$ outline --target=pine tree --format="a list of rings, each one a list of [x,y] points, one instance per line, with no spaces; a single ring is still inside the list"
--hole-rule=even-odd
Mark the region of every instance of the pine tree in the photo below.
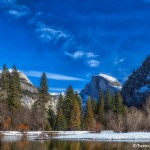
[[[73,104],[73,108],[71,112],[70,127],[71,130],[79,130],[81,125],[81,113],[80,115],[81,111],[80,113],[80,108],[78,103],[76,99]]]
[[[85,129],[88,130],[92,131],[94,129],[95,123],[93,111],[92,109],[90,97],[88,97],[86,108],[85,121]]]
[[[95,115],[96,111],[96,102],[93,96],[91,102],[93,112]]]
[[[7,94],[5,90],[2,89],[4,88],[0,88],[0,118],[4,118],[4,115],[5,117],[8,113],[7,100]],[[0,87],[2,87],[2,81],[0,78]],[[4,120],[0,119],[0,123],[1,122]]]
[[[80,112],[80,119],[82,123],[82,116],[83,110],[82,105],[82,101],[77,92],[75,94],[75,98],[77,101],[79,106]]]
[[[9,85],[8,100],[8,106],[13,113],[20,109],[21,107],[21,93],[22,95],[21,90],[21,86],[19,74],[16,67],[14,65],[12,73],[9,80]]]
[[[63,109],[64,113],[63,111],[66,121],[66,127],[69,131],[70,127],[70,122],[71,116],[71,112],[73,108],[73,103],[75,100],[75,96],[74,91],[72,87],[73,86],[69,86],[66,92],[65,99],[64,97]]]
[[[66,122],[63,112],[61,108],[60,107],[57,113],[56,124],[55,126],[56,130],[61,131],[65,130],[66,128]]]
[[[51,126],[52,130],[56,129],[55,128],[56,122],[56,115],[54,111],[55,110],[52,110],[51,106],[48,111],[48,119],[49,123]]]
[[[116,110],[115,105],[115,96],[112,96],[110,103],[110,108],[113,112],[114,111]]]
[[[40,85],[39,92],[39,102],[41,106],[45,109],[45,106],[48,101],[50,98],[50,96],[48,92],[48,83],[47,78],[45,73],[43,73],[41,77]]]
[[[115,103],[116,109],[116,113],[121,113],[123,110],[123,102],[120,92],[117,92],[115,96]]]
[[[105,105],[104,104],[104,95],[102,90],[100,90],[99,103],[100,103],[99,108],[98,117],[98,121],[103,122],[104,118]]]
[[[112,99],[111,94],[109,90],[107,90],[106,94],[105,105],[105,109],[106,111],[110,110],[110,106],[111,100]]]
[[[19,100],[21,100],[22,96],[21,85],[19,73],[15,65],[14,64],[12,74],[14,83],[15,85],[13,86],[15,86],[18,99]]]
[[[58,99],[57,110],[57,111],[61,108],[63,107],[63,103],[64,101],[63,96],[64,95],[60,94]]]
[[[3,69],[1,77],[2,82],[1,83],[2,89],[6,91],[8,95],[9,87],[10,74],[9,71],[6,65],[4,63],[3,68]]]
[[[38,114],[35,117],[33,114],[35,121],[36,119],[35,123],[36,123],[36,121],[39,126],[41,123],[41,127],[43,130],[47,128],[47,127],[50,128],[51,128],[51,126],[48,121],[48,119],[50,116],[51,115],[47,113],[49,113],[46,108],[46,104],[50,98],[50,96],[48,92],[48,83],[47,78],[45,73],[43,73],[41,77],[39,90],[38,94],[38,98],[34,104],[33,110],[36,111],[34,112]],[[36,118],[37,117],[39,118]]]

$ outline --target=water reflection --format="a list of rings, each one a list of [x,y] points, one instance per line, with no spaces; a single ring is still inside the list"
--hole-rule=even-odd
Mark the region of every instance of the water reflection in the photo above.
[[[5,150],[134,150],[139,148],[133,148],[133,143],[117,142],[109,142],[83,141],[67,141],[60,140],[42,141],[44,142],[36,141],[32,140],[34,139],[29,139],[25,137],[17,136],[10,136],[12,137],[7,136],[0,139],[0,149]],[[148,144],[150,143],[145,143]],[[146,149],[145,147],[144,150]],[[149,149],[148,147],[147,149]]]

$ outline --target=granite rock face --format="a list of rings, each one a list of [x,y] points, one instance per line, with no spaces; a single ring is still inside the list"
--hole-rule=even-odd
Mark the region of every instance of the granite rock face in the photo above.
[[[89,96],[96,98],[96,100],[99,96],[100,89],[101,90],[103,90],[104,94],[108,89],[112,94],[116,92],[116,91],[120,91],[122,87],[121,83],[116,79],[113,77],[103,74],[98,74],[100,75],[96,75],[92,76],[91,82],[85,86],[85,87],[81,92],[81,97],[84,98],[82,97],[86,98],[84,97]]]

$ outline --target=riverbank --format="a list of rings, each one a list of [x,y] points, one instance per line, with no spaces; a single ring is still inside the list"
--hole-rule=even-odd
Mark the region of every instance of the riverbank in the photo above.
[[[107,140],[111,141],[122,140],[149,140],[150,142],[150,132],[134,132],[122,133],[118,133],[111,131],[102,131],[98,133],[92,133],[88,131],[29,131],[25,133],[25,136],[26,135],[30,137],[31,136],[36,137],[34,138],[40,137],[41,134],[46,134],[51,139],[58,139],[75,140],[98,140],[102,141],[103,140],[107,141]],[[24,134],[24,133],[17,131],[1,131],[0,133],[4,135],[5,136],[20,136],[24,135]]]

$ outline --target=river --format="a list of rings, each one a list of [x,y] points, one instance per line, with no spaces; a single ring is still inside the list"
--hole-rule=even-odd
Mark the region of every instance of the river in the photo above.
[[[18,136],[5,136],[0,138],[0,150],[134,150],[141,149],[145,150],[146,149],[150,149],[150,147],[148,147],[150,144],[147,142],[117,142],[93,141],[82,141],[60,140],[39,141],[35,141],[34,138],[29,138]],[[146,146],[143,148],[141,148],[141,146]],[[144,148],[147,147],[149,148]]]

